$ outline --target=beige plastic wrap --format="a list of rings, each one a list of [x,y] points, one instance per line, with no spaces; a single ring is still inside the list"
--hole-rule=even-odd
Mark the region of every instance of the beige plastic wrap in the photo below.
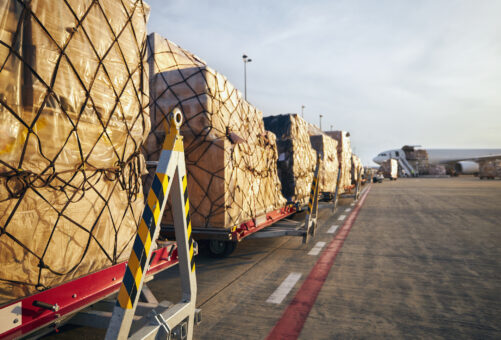
[[[7,0],[0,3],[0,145],[0,293],[0,304],[25,296],[127,259],[143,206],[143,198],[140,174],[142,164],[139,149],[149,130],[149,119],[146,105],[147,77],[144,67],[146,24],[149,8],[142,1],[124,0],[77,0],[25,1]]]
[[[163,122],[174,107],[179,107],[185,116],[181,131],[184,138],[188,178],[188,191],[190,199],[190,210],[192,225],[196,228],[229,228],[285,205],[285,200],[280,192],[281,188],[276,169],[277,153],[275,136],[264,130],[262,113],[242,98],[242,94],[221,74],[208,67],[204,61],[173,43],[156,34],[151,34],[148,38],[150,77],[151,113],[152,131],[145,145],[145,152],[149,161],[158,159],[165,134]],[[163,219],[163,223],[172,224],[171,212],[168,208]]]
[[[495,178],[497,175],[497,171],[496,162],[494,161],[482,161],[480,162],[479,163],[479,177],[482,178]]]
[[[301,204],[306,204],[308,201],[316,163],[316,152],[312,147],[310,141],[307,122],[296,114],[282,114],[284,115],[269,116],[264,118],[265,125],[266,129],[274,133],[277,137],[277,145],[279,154],[278,163],[279,176],[282,184],[282,194],[290,201]]]
[[[352,155],[352,161],[351,159],[352,164],[351,169],[352,175],[352,181],[354,184],[359,180],[359,176],[363,176],[364,172],[364,169],[362,163],[360,159],[357,155],[353,154]]]
[[[340,187],[339,192],[343,193],[347,187],[351,186],[352,182],[351,173],[352,158],[351,143],[348,132],[344,131],[329,131],[324,132],[338,142],[338,159],[340,163],[341,174],[340,183]]]
[[[381,163],[379,171],[381,171],[383,174],[385,178],[396,179],[398,176],[398,161],[395,159],[391,158]]]
[[[320,163],[320,172],[319,191],[326,193],[334,193],[336,188],[337,179],[339,164],[337,156],[337,141],[326,135],[314,135],[310,137],[311,145],[317,152],[322,154],[323,156]]]

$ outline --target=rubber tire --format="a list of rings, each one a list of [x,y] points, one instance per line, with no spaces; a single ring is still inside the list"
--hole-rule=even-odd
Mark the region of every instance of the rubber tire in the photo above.
[[[228,241],[214,240],[209,240],[208,245],[209,256],[215,258],[225,258],[232,254],[236,248],[237,246],[237,242]]]

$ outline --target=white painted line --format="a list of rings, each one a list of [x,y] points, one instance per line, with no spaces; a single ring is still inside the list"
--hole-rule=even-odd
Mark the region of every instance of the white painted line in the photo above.
[[[349,205],[353,206],[357,203],[353,202]]]
[[[266,302],[270,303],[279,304],[280,304],[292,289],[300,278],[302,274],[298,273],[292,272],[287,277],[280,285],[269,297]]]
[[[315,256],[319,254],[322,249],[326,244],[326,242],[318,241],[315,245],[310,251],[308,254],[308,255]]]
[[[331,226],[328,230],[327,233],[332,234],[334,234],[338,228],[340,226],[336,225]]]
[[[344,211],[348,213],[349,212],[353,209],[350,208],[348,208]]]
[[[339,221],[343,221],[346,217],[346,215],[340,215],[338,219]]]

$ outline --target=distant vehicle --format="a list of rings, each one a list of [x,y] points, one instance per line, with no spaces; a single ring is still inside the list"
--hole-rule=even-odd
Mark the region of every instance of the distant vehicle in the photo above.
[[[400,149],[395,149],[384,151],[378,154],[373,160],[376,164],[381,164],[385,161],[391,158],[397,159],[402,172],[406,176],[416,176],[423,172],[424,165],[441,165],[445,167],[450,174],[477,174],[479,171],[479,162],[492,160],[501,159],[501,149],[419,149],[414,146],[405,146]]]
[[[384,179],[384,175],[381,173],[377,173],[373,178],[373,183],[382,183]]]

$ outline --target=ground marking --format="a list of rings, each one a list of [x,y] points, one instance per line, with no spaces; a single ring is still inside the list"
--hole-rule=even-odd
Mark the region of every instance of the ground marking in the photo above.
[[[348,213],[349,212],[353,209],[350,208],[348,208],[344,211]]]
[[[319,254],[322,249],[326,244],[326,242],[318,241],[315,245],[310,251],[308,254],[308,255],[315,256]]]
[[[341,221],[343,221],[346,217],[346,215],[342,215],[340,216],[339,216],[338,220]]]
[[[268,303],[280,304],[292,289],[303,274],[299,273],[291,272],[287,277],[280,285],[270,296],[267,300]]]
[[[327,233],[332,234],[334,234],[338,228],[340,226],[336,225],[331,226],[328,230]]]
[[[355,204],[355,202],[353,202],[349,205],[354,206]]]
[[[301,332],[310,312],[313,307],[323,285],[326,280],[330,270],[334,263],[336,258],[356,219],[359,211],[365,200],[370,189],[370,185],[361,197],[359,203],[350,216],[346,223],[343,224],[339,232],[327,246],[318,259],[315,265],[302,284],[299,288],[294,297],[283,313],[280,319],[275,325],[265,340],[284,339],[297,339]]]

